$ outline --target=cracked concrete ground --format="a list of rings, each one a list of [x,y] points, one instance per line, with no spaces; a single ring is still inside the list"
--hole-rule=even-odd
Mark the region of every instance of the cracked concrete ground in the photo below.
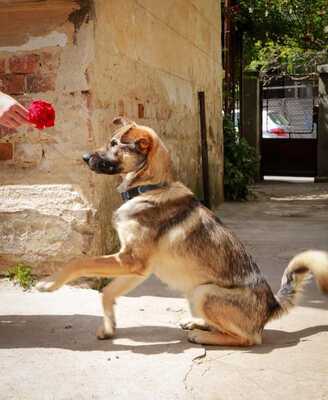
[[[4,279],[0,284],[0,400],[23,400],[120,399],[148,400],[195,399],[199,400],[280,399],[328,399],[328,299],[319,293],[313,283],[307,287],[301,306],[293,310],[291,314],[269,324],[265,331],[263,344],[253,348],[243,349],[204,347],[187,342],[185,333],[177,327],[178,320],[187,315],[187,305],[183,299],[153,278],[127,296],[120,299],[117,306],[118,336],[112,341],[97,341],[94,333],[101,319],[101,311],[98,293],[92,290],[66,287],[52,294],[39,293],[35,291],[23,292]],[[255,257],[275,291],[278,289],[282,272],[291,257],[299,251],[310,248],[328,249],[328,184],[258,184],[254,189],[258,200],[242,203],[226,203],[217,211],[220,218],[237,233]]]

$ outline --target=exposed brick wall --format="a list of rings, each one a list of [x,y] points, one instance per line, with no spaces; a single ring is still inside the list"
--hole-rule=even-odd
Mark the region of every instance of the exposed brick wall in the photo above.
[[[2,138],[6,136],[10,135],[16,132],[16,130],[15,129],[11,129],[4,126],[1,126],[0,124],[0,142]]]
[[[8,94],[15,95],[24,93],[26,89],[25,80],[25,75],[17,74],[3,74],[1,75],[0,76],[0,89],[4,92]]]
[[[58,66],[59,58],[57,53],[43,52],[39,54],[33,53],[13,55],[0,59],[0,90],[1,90],[11,95],[17,95],[27,93],[40,93],[55,90],[55,85],[56,73]]]
[[[0,59],[0,74],[6,73],[5,72],[5,59]]]
[[[13,156],[13,147],[12,143],[0,143],[0,161],[3,161],[12,160]]]
[[[26,91],[30,93],[34,93],[45,92],[50,91],[55,89],[55,83],[54,76],[52,75],[32,74],[26,76]]]
[[[32,99],[41,98],[43,93],[54,91],[59,63],[60,50],[54,49],[50,50],[37,52],[21,52],[0,57],[0,90],[12,96],[27,108]],[[0,162],[11,160],[16,164],[22,157],[22,151],[18,152],[23,146],[31,141],[31,133],[27,133],[29,140],[24,139],[24,132],[29,130],[29,127],[19,131],[20,135],[15,130],[0,126]],[[39,152],[38,143],[32,144]],[[29,152],[33,155],[33,149],[29,148]],[[28,167],[35,164],[28,163]],[[13,147],[13,143],[18,144]]]
[[[37,54],[26,54],[28,55],[18,56],[14,56],[10,58],[9,59],[9,69],[11,73],[17,73],[26,74],[33,73],[38,69],[39,65],[40,56]]]

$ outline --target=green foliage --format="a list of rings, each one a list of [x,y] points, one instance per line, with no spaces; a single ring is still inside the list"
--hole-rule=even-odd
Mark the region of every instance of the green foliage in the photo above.
[[[224,124],[224,188],[225,198],[231,200],[246,200],[248,196],[249,192],[248,186],[253,183],[257,175],[258,175],[259,161],[254,149],[250,146],[244,138],[241,138],[234,128],[231,120],[225,117]]]
[[[25,290],[29,289],[35,284],[35,280],[32,274],[32,268],[29,266],[19,263],[11,268],[5,273],[6,277],[18,284]]]
[[[327,0],[240,0],[238,12],[235,17],[238,30],[244,34],[244,64],[250,69],[268,72],[299,73],[303,74],[314,71],[317,64],[327,62],[328,58],[328,19]],[[300,68],[299,72],[294,70]]]
[[[273,41],[268,41],[265,43],[258,41],[253,45],[252,54],[252,59],[245,70],[259,71],[264,75],[269,73],[294,75],[292,74],[310,74],[316,72],[316,66],[325,63],[327,60],[327,55],[326,51],[319,51],[308,49],[307,50],[300,48],[294,40],[286,38],[284,45]]]

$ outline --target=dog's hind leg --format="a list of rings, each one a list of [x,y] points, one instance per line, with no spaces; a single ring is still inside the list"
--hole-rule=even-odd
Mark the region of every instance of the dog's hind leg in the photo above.
[[[202,318],[197,317],[193,309],[193,302],[189,300],[189,304],[190,312],[191,316],[189,317],[184,318],[179,321],[179,326],[184,330],[191,330],[195,329],[206,330],[210,330],[210,327],[206,321]]]
[[[114,310],[115,299],[120,296],[130,291],[143,282],[146,278],[138,277],[121,277],[115,279],[111,282],[103,289],[102,294],[102,300],[104,315],[103,324],[98,327],[97,331],[97,335],[98,339],[107,339],[113,337],[115,333],[115,328],[116,326]]]
[[[193,330],[188,334],[188,338],[191,342],[208,345],[237,346],[250,346],[256,344],[261,343],[261,336],[262,328],[261,323],[262,317],[255,314],[262,311],[260,306],[258,311],[255,307],[258,300],[249,289],[226,289],[213,284],[197,286],[192,295],[191,299],[195,313],[206,321],[211,328],[211,331],[197,330]]]

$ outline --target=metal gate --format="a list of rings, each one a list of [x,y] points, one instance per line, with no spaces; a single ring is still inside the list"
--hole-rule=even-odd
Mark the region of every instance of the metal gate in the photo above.
[[[317,133],[318,117],[317,94],[317,81],[310,79],[298,79],[294,77],[270,79],[269,83],[261,86],[261,118],[262,122],[261,139],[261,176],[293,176],[312,177],[316,176],[317,162]]]

